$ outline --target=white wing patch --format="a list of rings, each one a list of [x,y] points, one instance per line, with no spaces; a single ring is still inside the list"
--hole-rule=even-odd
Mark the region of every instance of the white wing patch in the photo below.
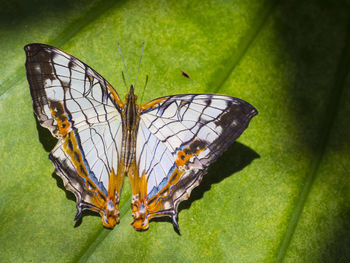
[[[143,173],[147,175],[147,192],[148,198],[151,197],[159,191],[167,182],[171,173],[171,171],[174,167],[174,159],[171,153],[168,149],[163,142],[162,142],[154,135],[150,131],[147,127],[144,121],[141,120],[139,126],[137,137],[136,157],[136,161],[139,171],[140,177]]]
[[[146,165],[139,165],[140,173],[140,177],[144,171],[149,179],[149,186],[153,186],[148,197],[149,198],[158,192],[151,192],[159,190],[165,185],[175,167],[187,172],[182,177],[190,175],[195,176],[198,171],[205,169],[241,134],[248,124],[251,117],[256,114],[255,109],[247,103],[241,100],[231,97],[222,95],[200,94],[191,94],[187,95],[177,95],[168,97],[157,106],[150,109],[146,109],[141,115],[140,120],[140,130],[138,134],[138,149],[149,148],[149,152],[142,150],[137,151],[136,157],[141,163],[146,160]],[[179,154],[185,148],[191,147],[192,142],[196,142],[197,147],[203,147],[196,153],[196,149],[187,152],[193,156],[181,164],[181,160],[179,160]],[[156,168],[159,162],[164,166],[163,172]],[[150,173],[157,170],[161,174],[160,178]]]

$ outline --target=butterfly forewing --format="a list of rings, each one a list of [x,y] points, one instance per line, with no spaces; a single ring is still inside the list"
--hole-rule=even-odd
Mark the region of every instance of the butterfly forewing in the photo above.
[[[86,208],[99,212],[103,217],[109,199],[113,199],[114,212],[118,215],[117,206],[119,199],[122,178],[117,179],[119,186],[111,189],[110,181],[115,179],[118,173],[118,161],[120,157],[120,148],[122,136],[120,106],[122,104],[117,94],[110,85],[96,72],[81,61],[58,49],[42,44],[32,44],[25,47],[27,58],[26,64],[27,76],[33,101],[33,107],[41,125],[49,129],[59,140],[56,146],[51,152],[50,157],[56,168],[56,172],[63,180],[67,188],[75,194],[77,200],[78,216]],[[117,216],[110,218],[109,223],[107,216],[104,221],[106,226],[112,226],[118,221]],[[108,196],[114,191],[114,197]]]
[[[199,184],[208,166],[220,156],[232,142],[236,140],[247,127],[251,118],[257,114],[256,109],[248,103],[239,99],[223,95],[201,94],[188,94],[186,95],[178,95],[160,98],[141,106],[142,110],[137,138],[136,160],[140,176],[146,176],[147,180],[144,201],[136,200],[139,202],[138,206],[142,205],[147,208],[146,216],[142,216],[138,213],[134,213],[134,224],[143,228],[147,228],[149,218],[167,215],[172,217],[175,225],[177,225],[176,220],[178,204],[183,200],[187,199],[192,189]]]

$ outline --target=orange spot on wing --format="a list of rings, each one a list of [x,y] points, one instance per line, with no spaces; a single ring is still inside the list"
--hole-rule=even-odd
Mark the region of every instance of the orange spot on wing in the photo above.
[[[68,120],[68,118],[66,113],[64,110],[62,103],[58,102],[57,102],[50,104],[50,108],[49,106],[52,115],[55,119],[57,123],[59,135],[66,136],[70,129],[71,125]]]
[[[176,163],[178,167],[182,167],[186,165],[190,160],[192,157],[197,156],[205,149],[202,147],[194,147],[194,145],[199,141],[195,140],[188,146],[181,151],[178,152],[176,158]]]
[[[158,212],[164,210],[162,200],[167,197],[170,193],[171,186],[177,184],[185,172],[186,172],[185,167],[192,157],[198,156],[204,149],[203,147],[199,147],[199,141],[195,140],[181,151],[178,152],[176,158],[176,163],[177,167],[174,170],[169,179],[168,184],[161,189],[157,194],[148,200],[148,206],[149,218],[162,216],[166,214],[160,213]]]
[[[157,194],[148,200],[148,210],[150,214],[150,218],[159,216],[161,215],[157,212],[163,209],[163,205],[161,201],[164,198],[169,195],[171,185],[174,185],[178,183],[181,177],[184,173],[184,171],[180,171],[177,167],[175,169],[171,175],[168,184],[161,189]]]

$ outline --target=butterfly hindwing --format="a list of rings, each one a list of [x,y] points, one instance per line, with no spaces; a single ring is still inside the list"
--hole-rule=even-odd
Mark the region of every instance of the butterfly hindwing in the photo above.
[[[33,101],[34,111],[41,125],[49,129],[53,135],[60,140],[50,154],[50,160],[54,163],[57,173],[63,180],[67,188],[75,194],[77,200],[78,218],[83,209],[90,209],[100,213],[106,226],[114,226],[118,219],[118,205],[123,176],[118,173],[118,161],[120,157],[122,134],[122,124],[121,115],[118,109],[123,105],[117,94],[108,82],[96,72],[78,59],[56,48],[41,44],[30,44],[25,47],[27,58],[26,64],[27,76]],[[113,215],[106,215],[105,211],[108,204]],[[107,201],[113,200],[113,210]]]
[[[172,217],[176,226],[177,207],[181,201],[188,198],[193,188],[199,184],[209,165],[219,157],[241,134],[247,127],[251,118],[257,114],[256,109],[248,103],[242,100],[228,96],[207,94],[185,94],[159,98],[141,106],[142,110],[137,138],[136,159],[140,181],[139,185],[143,185],[144,189],[140,191],[143,195],[138,194],[133,200],[134,226],[146,230],[150,218],[166,215]],[[144,207],[143,211],[139,207]]]

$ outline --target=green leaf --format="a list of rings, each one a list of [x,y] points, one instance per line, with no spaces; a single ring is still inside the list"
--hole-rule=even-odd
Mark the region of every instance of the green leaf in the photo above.
[[[349,7],[345,1],[274,1],[270,0],[204,1],[57,1],[1,1],[0,19],[0,162],[0,262],[199,262],[350,262],[350,144],[350,80],[349,76],[350,52],[350,40]],[[152,220],[149,231],[137,232],[131,226],[130,187],[126,180],[123,191],[121,206],[121,223],[112,230],[104,229],[99,216],[86,212],[81,223],[75,224],[73,220],[76,211],[74,197],[64,189],[47,156],[56,141],[35,120],[24,67],[25,58],[23,46],[32,42],[46,43],[59,47],[86,62],[111,82],[122,97],[126,92],[120,72],[124,69],[116,45],[120,42],[131,79],[135,79],[142,42],[146,43],[137,90],[141,100],[146,74],[149,80],[142,102],[158,97],[176,93],[213,92],[231,95],[248,101],[260,111],[239,139],[210,169],[200,186],[193,191],[190,199],[181,204],[179,218],[181,235],[177,234],[167,219]],[[181,71],[187,72],[191,79],[182,76]]]

